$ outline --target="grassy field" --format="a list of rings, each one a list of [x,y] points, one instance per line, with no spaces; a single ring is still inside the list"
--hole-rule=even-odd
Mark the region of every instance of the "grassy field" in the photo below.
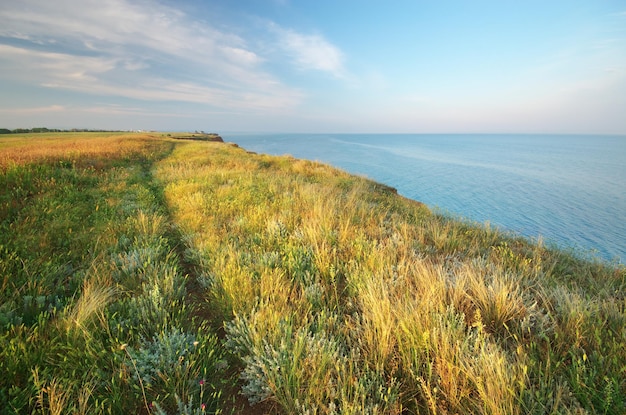
[[[87,414],[95,413],[192,414],[213,413],[328,414],[618,414],[626,412],[626,269],[556,250],[483,226],[436,215],[423,205],[403,198],[387,187],[320,164],[291,158],[251,154],[230,144],[178,139],[162,134],[97,133],[10,135],[0,138],[0,413]]]

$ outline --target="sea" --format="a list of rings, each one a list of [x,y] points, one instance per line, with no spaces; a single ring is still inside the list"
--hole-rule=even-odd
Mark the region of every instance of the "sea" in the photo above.
[[[626,263],[626,136],[590,135],[408,134],[221,134],[226,141],[233,142],[250,151],[276,155],[289,155],[299,158],[323,162],[396,188],[401,195],[425,203],[435,211],[474,222],[483,223],[535,240],[540,239],[546,244],[575,252],[582,256],[619,264]]]

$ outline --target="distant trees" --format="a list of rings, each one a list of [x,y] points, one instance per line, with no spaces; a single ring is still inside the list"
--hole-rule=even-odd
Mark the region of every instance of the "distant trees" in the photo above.
[[[54,129],[43,127],[36,127],[31,129],[19,128],[13,129],[13,130],[5,128],[0,128],[0,134],[38,133],[59,132],[109,132],[120,131],[118,130],[113,130],[91,129],[75,129],[77,128],[69,129]]]

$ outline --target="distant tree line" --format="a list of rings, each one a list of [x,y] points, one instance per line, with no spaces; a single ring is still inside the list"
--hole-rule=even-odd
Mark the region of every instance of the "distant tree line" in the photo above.
[[[79,129],[75,128],[71,129],[54,129],[43,127],[30,128],[32,129],[18,128],[13,130],[4,128],[0,128],[0,134],[7,134],[30,133],[36,133],[59,132],[109,132],[120,131],[118,130],[114,130],[92,129]]]

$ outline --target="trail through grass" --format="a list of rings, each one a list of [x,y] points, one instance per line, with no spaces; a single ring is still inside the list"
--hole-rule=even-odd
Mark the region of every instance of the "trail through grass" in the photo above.
[[[406,414],[475,413],[479,414],[626,413],[626,269],[587,260],[483,226],[433,214],[426,206],[400,197],[391,188],[314,162],[252,154],[229,144],[171,139],[163,135],[100,135],[24,138],[0,143],[0,328],[0,407],[3,413],[201,413]],[[37,151],[20,153],[36,142]]]
[[[3,413],[132,413],[174,409],[179,405],[216,411],[219,391],[213,379],[215,366],[223,359],[215,336],[203,322],[193,321],[186,299],[187,276],[182,271],[175,247],[177,243],[160,188],[152,177],[151,164],[173,151],[174,143],[148,136],[98,136],[51,138],[53,144],[4,164],[0,200],[0,268],[2,279],[0,322],[2,329],[0,336],[0,407]],[[28,150],[30,136],[17,146]],[[77,139],[81,142],[77,149],[73,143]]]

